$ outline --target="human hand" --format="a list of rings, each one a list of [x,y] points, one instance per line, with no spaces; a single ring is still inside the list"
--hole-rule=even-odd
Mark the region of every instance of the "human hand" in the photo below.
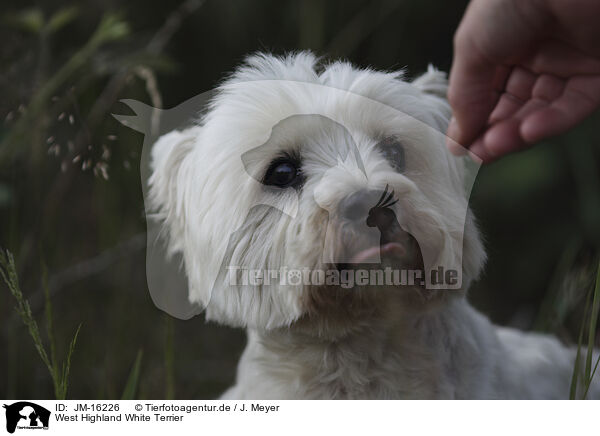
[[[455,35],[453,65],[451,70],[448,97],[454,113],[448,129],[448,146],[453,153],[460,154],[466,148],[486,162],[528,146],[540,140],[566,131],[576,125],[600,106],[600,26],[596,23],[600,15],[600,0],[472,0]]]

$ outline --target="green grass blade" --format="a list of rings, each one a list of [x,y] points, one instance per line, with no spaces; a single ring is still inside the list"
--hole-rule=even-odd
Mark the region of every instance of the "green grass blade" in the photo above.
[[[594,369],[588,382],[583,396],[583,399],[586,399],[587,397],[588,392],[597,369],[600,362],[600,355],[599,355],[595,365]]]
[[[56,349],[54,337],[53,333],[54,329],[53,324],[53,315],[52,305],[49,292],[48,283],[48,276],[46,264],[42,262],[42,287],[44,292],[45,304],[46,327],[48,338],[50,342],[50,356],[53,366],[57,367]]]
[[[600,262],[599,264],[594,291],[592,307],[590,318],[588,337],[588,343],[586,361],[585,371],[586,383],[591,382],[591,376],[593,355],[598,315],[600,308]]]
[[[12,254],[8,251],[0,250],[0,274],[5,282],[11,293],[16,300],[17,304],[16,309],[21,319],[27,328],[30,335],[33,340],[35,348],[52,376],[54,373],[52,364],[44,347],[37,323],[33,317],[29,303],[22,293],[19,286],[15,263]]]
[[[49,292],[47,276],[47,268],[44,262],[42,262],[42,287],[44,292],[46,325],[46,331],[50,346],[50,358],[52,369],[52,376],[56,399],[63,399],[61,393],[61,375],[58,370],[59,366],[56,354],[56,344],[54,335],[53,312],[52,305]]]
[[[124,390],[121,399],[124,400],[131,400],[135,399],[136,394],[138,385],[143,351],[140,349],[137,354],[136,358],[131,370]]]
[[[590,293],[588,292],[584,309],[584,313],[583,320],[580,327],[576,357],[573,370],[571,381],[569,399],[574,401],[576,398],[577,387],[581,368],[581,349],[582,345],[585,326],[585,320],[590,309],[591,297]]]
[[[68,383],[70,372],[72,356],[74,352],[78,337],[82,324],[80,323],[70,343],[65,363],[63,365],[63,369],[61,381],[61,392],[62,400],[66,399],[66,396],[68,388]]]
[[[66,399],[66,395],[72,355],[74,351],[81,326],[81,323],[77,329],[73,338],[70,344],[66,359],[62,366],[62,370],[59,369],[58,360],[56,354],[52,306],[47,284],[47,275],[45,266],[42,266],[43,274],[42,279],[45,297],[45,306],[46,324],[47,332],[50,343],[50,359],[43,344],[38,325],[33,316],[29,303],[22,293],[19,286],[17,272],[13,256],[10,252],[0,249],[0,275],[3,279],[17,302],[16,309],[23,322],[27,327],[36,349],[41,358],[48,370],[52,379],[56,399],[61,400]]]
[[[585,368],[584,391],[583,399],[586,398],[598,365],[600,358],[596,362],[592,371],[593,356],[595,341],[597,323],[598,319],[598,315],[600,308],[600,261],[599,263],[593,295],[593,301],[590,316],[588,338],[588,342]]]

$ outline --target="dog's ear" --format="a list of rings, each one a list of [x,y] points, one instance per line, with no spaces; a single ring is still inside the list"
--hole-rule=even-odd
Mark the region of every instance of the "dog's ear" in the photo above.
[[[431,63],[428,67],[427,72],[415,79],[412,83],[415,86],[425,93],[430,94],[443,99],[447,98],[448,81],[445,73],[436,69]]]
[[[184,183],[187,171],[185,167],[185,160],[196,143],[199,133],[200,127],[194,127],[181,131],[173,131],[160,137],[153,147],[151,153],[151,176],[149,180],[149,200],[152,211],[157,213],[159,218],[167,228],[170,252],[179,251],[183,240],[183,207],[187,183]]]

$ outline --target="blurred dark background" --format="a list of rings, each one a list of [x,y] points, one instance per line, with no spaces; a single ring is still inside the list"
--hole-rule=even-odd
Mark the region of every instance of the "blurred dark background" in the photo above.
[[[201,316],[187,321],[172,319],[154,307],[147,290],[145,270],[145,220],[139,169],[142,135],[120,125],[110,114],[130,112],[118,99],[131,98],[168,108],[212,88],[248,54],[259,49],[280,53],[287,50],[310,49],[328,58],[343,57],[359,65],[383,69],[406,68],[409,76],[417,76],[430,62],[447,72],[452,60],[452,37],[467,3],[461,0],[391,0],[301,1],[253,0],[162,2],[99,0],[72,2],[59,0],[29,1],[3,0],[0,17],[0,246],[14,252],[21,288],[31,304],[33,314],[44,331],[43,270],[53,305],[57,355],[63,356],[78,324],[83,323],[72,361],[68,398],[120,399],[138,351],[143,350],[137,396],[141,398],[213,398],[231,384],[246,335],[241,331],[206,323]],[[473,191],[472,206],[479,219],[490,257],[485,274],[469,293],[473,303],[496,323],[557,333],[564,342],[575,342],[584,316],[584,299],[593,283],[600,244],[600,131],[597,113],[577,129],[552,141],[482,168]],[[15,300],[2,283],[0,287],[0,350],[0,396],[7,398],[52,398],[52,382],[23,324],[14,310]]]

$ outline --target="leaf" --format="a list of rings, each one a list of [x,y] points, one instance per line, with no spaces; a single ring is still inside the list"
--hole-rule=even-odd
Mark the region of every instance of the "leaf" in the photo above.
[[[56,32],[75,19],[79,13],[79,9],[73,5],[72,7],[64,8],[60,10],[53,14],[48,23],[46,27],[50,33]]]
[[[130,31],[129,24],[121,18],[118,14],[109,13],[103,16],[92,38],[97,44],[121,39],[129,35]]]
[[[136,394],[139,380],[140,370],[143,353],[143,349],[140,349],[137,354],[136,358],[131,370],[124,390],[121,399],[124,400],[131,400],[135,399]]]
[[[7,17],[7,23],[12,25],[14,27],[36,34],[40,32],[44,25],[44,19],[43,12],[38,8],[33,8],[29,9],[23,10]]]

